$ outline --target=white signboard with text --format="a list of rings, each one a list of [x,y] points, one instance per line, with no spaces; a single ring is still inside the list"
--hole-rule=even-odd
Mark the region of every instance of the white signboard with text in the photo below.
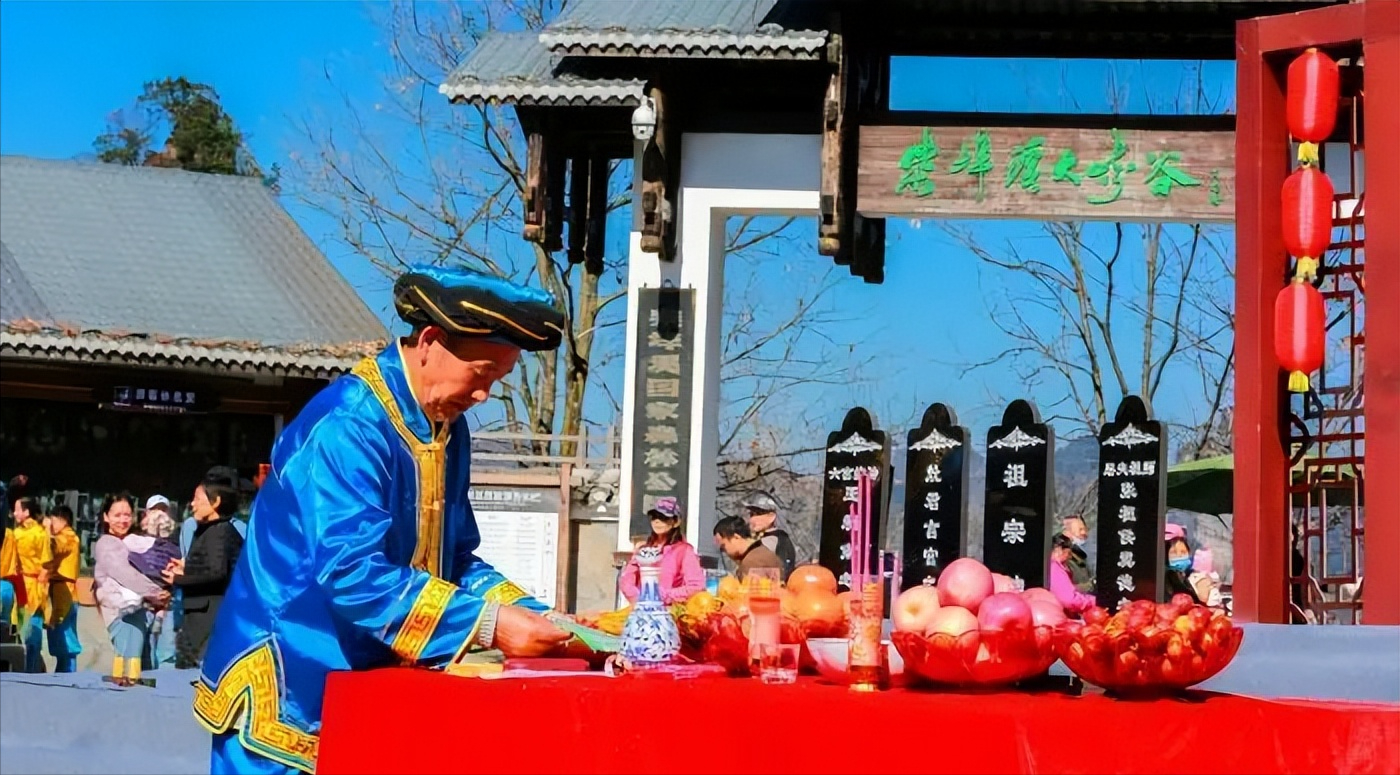
[[[481,537],[478,555],[535,598],[551,606],[556,605],[558,597],[559,529],[559,488],[483,485],[474,485],[468,493]]]

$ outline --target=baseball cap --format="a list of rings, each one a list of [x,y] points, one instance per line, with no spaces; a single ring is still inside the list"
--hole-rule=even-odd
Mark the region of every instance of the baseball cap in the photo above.
[[[168,509],[170,506],[170,502],[165,496],[157,494],[152,496],[146,501],[145,508],[147,511],[157,507],[164,507]]]
[[[763,513],[770,512],[777,512],[779,508],[778,504],[774,498],[768,493],[759,491],[751,493],[745,499],[742,504],[745,508],[755,512]]]
[[[666,519],[679,519],[683,516],[681,508],[678,501],[675,497],[668,496],[659,498],[655,501],[651,509],[647,511],[648,516],[654,515],[658,515]]]

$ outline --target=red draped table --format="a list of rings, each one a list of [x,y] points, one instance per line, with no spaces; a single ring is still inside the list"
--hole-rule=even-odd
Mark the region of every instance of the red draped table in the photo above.
[[[865,695],[806,679],[792,686],[766,686],[754,679],[616,679],[577,677],[484,680],[424,671],[399,669],[332,675],[327,687],[317,773],[323,775],[362,773],[810,773],[1400,773],[1400,706],[1261,699],[1200,693],[1197,700],[1116,701],[1097,694],[957,694],[900,690]]]

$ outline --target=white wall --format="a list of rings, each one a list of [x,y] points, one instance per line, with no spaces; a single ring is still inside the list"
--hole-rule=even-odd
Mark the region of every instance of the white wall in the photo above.
[[[710,546],[707,533],[713,521],[717,482],[720,360],[723,306],[725,223],[730,215],[815,215],[818,205],[821,137],[812,135],[685,134],[682,141],[681,188],[679,196],[678,257],[674,263],[665,263],[640,250],[640,233],[632,233],[629,255],[626,360],[624,372],[622,467],[619,495],[623,510],[618,537],[619,549],[630,549],[628,530],[633,483],[634,413],[638,406],[635,393],[637,347],[635,325],[639,288],[658,287],[665,281],[696,291],[694,368],[689,486],[682,499],[687,513],[699,518],[687,520],[687,539],[703,550]],[[815,245],[816,224],[806,224]]]

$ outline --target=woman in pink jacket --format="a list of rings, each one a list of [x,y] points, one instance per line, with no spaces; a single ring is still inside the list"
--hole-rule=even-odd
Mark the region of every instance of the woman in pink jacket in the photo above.
[[[1082,616],[1083,612],[1095,606],[1097,602],[1095,596],[1077,591],[1066,564],[1073,545],[1071,540],[1062,533],[1054,535],[1049,572],[1049,589],[1059,601],[1068,615],[1075,617]]]
[[[664,497],[658,499],[648,512],[652,533],[642,546],[660,547],[662,551],[659,580],[663,602],[667,604],[682,602],[705,588],[705,576],[695,548],[685,540],[682,525],[683,514],[676,497]],[[634,556],[622,570],[619,582],[620,590],[629,603],[634,602],[639,592],[640,584],[640,572]]]

